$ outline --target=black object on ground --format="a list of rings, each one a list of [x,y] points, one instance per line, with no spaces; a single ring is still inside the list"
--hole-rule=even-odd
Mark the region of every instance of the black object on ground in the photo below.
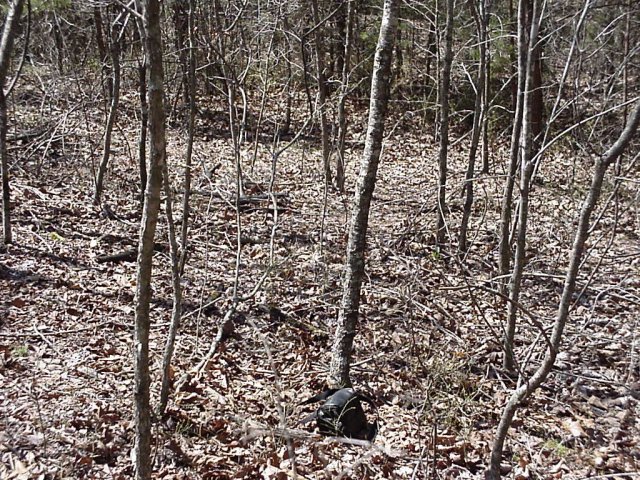
[[[361,401],[367,402],[376,411],[376,406],[372,399],[350,388],[342,389],[329,389],[302,402],[298,405],[304,405],[324,401],[322,405],[312,414],[300,421],[301,425],[316,420],[320,433],[332,436],[341,436],[372,441],[377,434],[378,426],[377,419],[372,423],[368,423]]]

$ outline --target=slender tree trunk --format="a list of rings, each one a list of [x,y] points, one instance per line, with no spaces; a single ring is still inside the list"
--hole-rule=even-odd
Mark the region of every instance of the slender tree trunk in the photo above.
[[[310,0],[311,7],[315,30],[314,32],[318,91],[318,109],[321,131],[322,154],[325,183],[329,184],[332,179],[330,160],[329,127],[326,111],[327,109],[327,87],[324,56],[323,41],[323,33],[327,29],[318,27],[321,21],[319,13],[318,4],[318,0]]]
[[[531,91],[531,123],[532,145],[532,154],[535,156],[541,148],[541,140],[544,124],[544,99],[542,85],[542,43],[540,40],[541,36],[539,34],[535,42],[531,41],[530,47],[531,57],[532,78]],[[529,1],[529,18],[532,23],[535,17],[533,1]]]
[[[366,237],[370,205],[374,189],[381,150],[391,77],[391,69],[393,46],[398,14],[399,0],[385,0],[378,42],[376,49],[372,79],[369,118],[364,150],[354,200],[354,205],[349,234],[342,300],[335,331],[330,370],[330,384],[337,385],[351,385],[349,374],[351,353],[358,320],[361,287],[365,266]]]
[[[533,5],[531,11],[529,41],[527,57],[524,73],[525,77],[525,84],[523,102],[523,122],[519,146],[519,153],[521,161],[520,196],[515,259],[509,287],[509,298],[506,329],[503,342],[504,354],[503,367],[507,370],[514,370],[515,362],[513,350],[517,317],[517,307],[521,286],[521,281],[525,265],[525,256],[527,243],[526,238],[530,181],[534,169],[533,154],[534,144],[533,128],[534,112],[532,90],[534,83],[533,63],[535,59],[534,47],[537,41],[540,10],[540,0],[533,0]]]
[[[185,156],[184,179],[184,193],[182,207],[182,220],[180,238],[181,253],[180,260],[180,273],[182,274],[186,262],[188,251],[188,231],[190,215],[190,204],[192,168],[193,144],[195,132],[196,108],[196,63],[195,22],[195,12],[197,5],[197,0],[189,0],[190,6],[188,20],[188,40],[189,44],[188,63],[188,81],[187,83],[189,91],[189,119],[187,148]]]
[[[98,48],[98,53],[100,61],[103,86],[103,92],[105,99],[110,98],[111,92],[113,91],[112,82],[112,77],[108,61],[109,54],[105,43],[104,34],[104,30],[101,10],[100,7],[94,7],[93,15],[96,34],[96,44]]]
[[[342,73],[344,69],[344,55],[348,39],[346,37],[349,9],[349,5],[352,0],[333,0],[331,7],[332,9],[341,7],[334,16],[335,20],[335,35],[332,36],[331,47],[331,53],[330,57],[335,67],[332,67],[332,71],[337,75]]]
[[[94,195],[94,204],[100,204],[104,186],[104,181],[110,157],[112,134],[119,106],[120,88],[120,40],[118,39],[119,33],[114,31],[112,36],[111,50],[112,68],[112,79],[111,104],[105,128],[103,147],[103,153],[97,174]],[[113,30],[115,30],[116,26],[112,26]]]
[[[442,65],[440,79],[439,107],[440,109],[440,132],[438,161],[439,169],[437,217],[436,224],[436,242],[438,246],[444,245],[446,238],[446,189],[448,168],[449,124],[449,100],[451,69],[453,58],[454,0],[446,0],[446,8],[444,56],[442,58]]]
[[[139,91],[140,109],[141,117],[138,144],[139,178],[140,176],[140,197],[141,205],[144,205],[145,190],[147,182],[147,173],[146,154],[147,135],[149,111],[147,101],[147,71],[145,54],[142,59],[142,63],[138,66],[139,84]]]
[[[485,474],[486,480],[500,480],[500,464],[505,440],[514,416],[519,405],[535,391],[545,381],[553,366],[560,349],[563,333],[568,317],[580,265],[582,260],[585,244],[589,236],[590,219],[600,197],[604,176],[610,165],[614,163],[624,151],[635,134],[640,124],[640,102],[638,102],[623,131],[612,147],[596,162],[590,188],[586,195],[579,217],[577,229],[565,278],[564,285],[553,328],[547,352],[541,364],[531,377],[526,381],[521,382],[520,386],[513,392],[502,413],[492,447],[490,464]]]
[[[301,60],[302,64],[303,82],[308,105],[310,118],[313,118],[314,114],[314,110],[312,97],[309,82],[309,69],[307,57],[305,35],[302,35],[300,39]]]
[[[349,87],[349,78],[350,62],[352,46],[352,37],[354,10],[354,0],[348,0],[346,6],[347,9],[344,36],[344,52],[341,63],[342,71],[340,95],[338,105],[338,134],[336,150],[336,185],[340,192],[344,192],[345,182],[345,148],[347,124],[347,119],[345,113]]]
[[[149,307],[152,294],[151,281],[154,240],[160,204],[163,170],[166,162],[165,117],[163,102],[163,69],[160,21],[160,8],[158,0],[144,0],[144,33],[145,55],[148,71],[149,130],[150,144],[149,174],[145,195],[145,201],[140,230],[137,271],[135,330],[134,338],[135,406],[136,441],[134,453],[136,476],[136,480],[146,480],[151,478],[151,425],[150,402],[149,347],[149,332],[150,328]]]
[[[139,195],[141,208],[144,208],[145,191],[147,180],[147,161],[146,163],[147,147],[148,119],[149,113],[147,98],[147,71],[144,40],[144,23],[141,17],[136,17],[136,23],[137,27],[135,31],[137,38],[141,43],[141,59],[138,59],[137,72],[138,70],[138,93],[140,104],[140,127],[138,141],[138,163],[140,183],[140,191]],[[140,7],[136,1],[136,8],[139,12]]]
[[[518,78],[517,82],[515,107],[511,140],[508,172],[501,207],[500,232],[500,243],[499,248],[500,252],[499,265],[500,290],[503,295],[507,294],[508,283],[507,279],[511,261],[511,252],[510,235],[512,208],[512,202],[519,157],[519,144],[522,125],[522,120],[525,85],[525,75],[527,52],[526,25],[525,14],[526,14],[525,5],[526,0],[520,0],[518,4],[518,68],[517,72]]]
[[[292,94],[293,71],[291,66],[292,60],[290,57],[290,50],[288,50],[285,59],[287,71],[287,78],[285,90],[286,99],[285,112],[284,119],[278,133],[279,133],[279,136],[285,136],[290,132],[291,126]]]
[[[175,46],[178,56],[182,77],[181,83],[184,87],[183,90],[183,101],[185,106],[189,105],[188,73],[188,64],[186,48],[188,33],[188,19],[187,6],[188,2],[185,0],[174,1],[173,8],[173,15],[175,42]]]
[[[64,41],[60,27],[58,16],[53,10],[52,15],[52,29],[54,41],[56,48],[56,61],[58,72],[63,75],[64,71]]]
[[[7,131],[8,127],[7,112],[7,101],[4,89],[14,42],[15,34],[24,4],[24,0],[13,0],[9,5],[0,42],[0,160],[2,183],[2,204],[3,226],[3,243],[7,244],[12,243],[10,194],[9,166],[7,146]]]
[[[180,267],[180,249],[177,242],[175,225],[173,219],[173,201],[168,168],[165,161],[163,172],[163,178],[164,194],[166,198],[166,213],[168,229],[168,237],[170,248],[171,274],[172,281],[173,299],[171,318],[168,335],[165,345],[162,362],[162,375],[160,399],[158,410],[158,416],[163,417],[168,401],[171,382],[170,368],[175,345],[175,339],[180,325],[182,312],[182,291]]]
[[[482,106],[481,124],[482,138],[482,174],[488,174],[490,169],[489,136],[488,131],[490,107],[491,79],[491,51],[490,46],[491,42],[489,28],[489,23],[491,2],[482,1],[482,5],[484,15],[482,16],[485,47],[484,62],[485,66],[483,99]]]
[[[469,221],[474,198],[473,187],[477,149],[479,145],[484,113],[484,99],[486,76],[486,23],[485,4],[484,0],[480,0],[477,5],[471,3],[471,8],[476,24],[479,43],[479,58],[478,75],[475,88],[476,94],[473,124],[471,144],[469,150],[468,163],[463,192],[464,197],[463,212],[460,229],[459,248],[460,252],[466,252],[468,248],[467,241],[467,234]]]
[[[9,166],[7,146],[7,132],[8,128],[7,111],[7,101],[4,92],[4,88],[2,83],[0,83],[0,151],[2,174],[2,190],[3,212],[3,243],[6,244],[12,243],[10,195]]]
[[[404,61],[402,46],[402,26],[400,20],[398,25],[395,43],[395,57],[393,75],[393,80],[397,82],[402,78],[402,76]]]
[[[188,138],[184,174],[184,192],[182,208],[183,213],[180,236],[180,244],[179,246],[173,220],[173,205],[170,186],[170,178],[166,162],[163,173],[164,181],[164,191],[166,199],[166,212],[169,231],[173,294],[173,305],[170,325],[163,356],[162,377],[160,399],[158,411],[160,416],[164,415],[169,398],[169,391],[171,382],[170,368],[175,346],[175,341],[181,321],[183,292],[181,281],[187,254],[187,240],[190,206],[191,166],[195,121],[195,61],[194,26],[194,13],[196,0],[189,0],[188,25],[188,40],[189,46],[186,82],[185,86],[189,91],[188,95],[189,103],[189,117]]]

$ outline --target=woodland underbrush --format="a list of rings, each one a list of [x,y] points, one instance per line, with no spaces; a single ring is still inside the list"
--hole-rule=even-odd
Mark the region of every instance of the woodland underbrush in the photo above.
[[[153,423],[155,478],[481,478],[499,416],[515,380],[501,369],[500,339],[506,314],[505,302],[497,295],[498,226],[508,150],[507,139],[493,139],[490,174],[477,175],[468,253],[457,252],[468,139],[452,143],[447,222],[449,245],[437,249],[434,242],[438,151],[431,128],[405,112],[392,111],[371,213],[366,276],[352,369],[355,386],[376,399],[380,431],[372,446],[361,446],[321,437],[296,423],[310,411],[296,405],[325,387],[334,322],[341,296],[341,281],[351,200],[362,144],[366,111],[353,111],[347,154],[347,187],[344,195],[324,185],[318,140],[307,134],[273,162],[273,142],[248,140],[239,149],[246,195],[258,198],[240,209],[240,236],[236,219],[234,151],[222,117],[216,126],[199,117],[194,149],[193,189],[188,258],[183,279],[184,311],[172,371],[174,383],[167,414]],[[136,96],[125,94],[115,133],[103,204],[93,205],[93,177],[100,154],[102,118],[87,106],[96,93],[75,91],[71,98],[53,91],[46,111],[29,96],[25,86],[13,110],[14,123],[12,184],[14,241],[0,257],[1,320],[0,341],[0,476],[4,478],[130,478],[132,474],[133,337],[135,261],[100,262],[98,258],[137,246],[141,210],[138,196]],[[640,268],[638,194],[633,185],[609,178],[582,269],[564,345],[550,379],[518,412],[505,450],[513,461],[507,478],[629,478],[640,469],[639,376]],[[533,192],[516,356],[524,376],[539,363],[560,295],[579,208],[589,177],[590,161],[559,150],[543,160]],[[154,260],[151,344],[154,404],[158,395],[160,363],[171,314],[171,279],[166,216],[161,217]],[[186,133],[178,114],[168,130],[168,158],[178,222]],[[249,299],[241,303],[214,355],[199,374],[193,370],[209,349],[230,303],[236,275],[240,296],[249,295],[268,269],[267,279]],[[270,184],[277,195],[277,214],[268,198]]]

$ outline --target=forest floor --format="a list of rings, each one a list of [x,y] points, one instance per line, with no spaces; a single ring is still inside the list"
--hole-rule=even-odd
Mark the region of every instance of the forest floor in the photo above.
[[[356,340],[352,378],[356,387],[376,398],[380,430],[373,444],[362,446],[316,435],[311,425],[296,425],[312,409],[296,405],[324,388],[341,285],[349,211],[365,123],[363,112],[352,118],[347,191],[343,196],[330,188],[325,198],[317,143],[302,140],[278,158],[274,187],[280,205],[272,243],[273,213],[269,202],[258,202],[241,211],[243,245],[240,258],[239,295],[250,294],[274,257],[269,276],[255,296],[240,304],[231,331],[199,376],[193,369],[208,350],[232,298],[236,257],[235,171],[230,140],[219,133],[225,128],[201,120],[194,151],[193,214],[189,236],[191,250],[183,280],[186,306],[173,361],[174,388],[166,417],[153,425],[154,479],[265,478],[327,478],[481,478],[499,416],[515,381],[502,371],[499,334],[507,307],[487,290],[496,287],[497,231],[507,148],[497,142],[491,150],[491,174],[477,176],[470,253],[460,257],[453,248],[436,251],[433,244],[437,148],[431,131],[420,131],[410,116],[391,119],[372,206],[361,320]],[[94,206],[91,169],[99,157],[100,116],[55,129],[50,142],[34,146],[14,142],[10,153],[23,158],[12,170],[14,242],[0,256],[0,478],[131,478],[135,261],[99,262],[101,256],[136,247],[140,217],[135,156],[136,125],[127,123],[126,102],[117,133],[103,207]],[[562,350],[549,381],[517,412],[505,450],[505,478],[528,479],[639,478],[640,464],[639,374],[640,275],[639,210],[637,190],[623,181],[594,230],[578,286],[583,292],[574,305]],[[521,316],[516,354],[523,372],[533,371],[545,347],[536,324],[549,331],[558,303],[581,200],[588,186],[590,159],[555,150],[544,163],[532,195],[527,266],[521,303],[536,321]],[[161,356],[173,307],[169,255],[165,249],[154,255],[151,349],[154,406],[157,402]],[[270,182],[270,144],[261,144],[252,170],[252,143],[242,148],[247,196],[265,193]],[[455,243],[461,212],[461,189],[468,143],[463,139],[452,146],[449,227]],[[183,129],[170,127],[168,150],[178,193],[186,135]],[[156,236],[166,246],[167,224],[163,216]],[[282,427],[295,436],[288,450]],[[604,199],[615,190],[609,182]]]

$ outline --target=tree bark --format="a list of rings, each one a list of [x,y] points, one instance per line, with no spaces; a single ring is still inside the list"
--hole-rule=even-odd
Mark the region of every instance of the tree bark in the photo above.
[[[140,231],[137,267],[136,305],[134,343],[135,397],[135,419],[136,429],[135,460],[136,480],[148,480],[151,476],[151,425],[150,402],[149,349],[149,331],[150,327],[149,308],[152,292],[151,285],[152,263],[154,240],[159,208],[163,171],[166,162],[165,119],[163,100],[163,71],[160,20],[160,8],[158,0],[145,0],[143,9],[145,56],[148,72],[149,132],[150,143],[149,154],[149,172]]]
[[[578,225],[565,278],[563,289],[547,352],[541,364],[530,379],[522,383],[512,394],[503,411],[492,447],[490,464],[484,475],[487,480],[500,480],[500,465],[505,439],[516,411],[522,401],[528,397],[545,381],[553,366],[561,345],[563,332],[567,321],[580,265],[582,260],[585,244],[589,236],[590,219],[600,197],[605,173],[611,164],[617,160],[629,144],[640,124],[640,102],[638,102],[623,131],[615,143],[596,163],[589,190],[586,195],[579,217]]]
[[[103,91],[105,99],[109,98],[112,91],[112,78],[108,61],[108,53],[104,38],[102,14],[100,7],[95,6],[93,12],[94,22],[96,33],[96,44],[98,48],[98,53],[100,61],[102,77],[103,87],[106,82],[106,87]]]
[[[503,341],[504,356],[503,361],[503,367],[507,370],[513,370],[515,366],[515,360],[513,350],[517,317],[517,308],[521,286],[521,282],[525,264],[525,256],[527,243],[526,236],[528,217],[528,206],[530,187],[530,181],[535,165],[533,161],[534,139],[534,105],[533,91],[534,81],[533,63],[535,59],[534,47],[537,41],[540,10],[540,0],[534,0],[531,12],[528,49],[524,73],[525,81],[523,100],[523,121],[521,134],[519,142],[519,153],[521,164],[520,191],[520,200],[518,214],[518,231],[513,271],[511,275],[509,290],[509,298],[506,329]]]
[[[365,249],[370,205],[375,185],[382,144],[391,77],[391,69],[393,46],[398,14],[399,0],[385,0],[382,19],[374,61],[371,90],[369,118],[364,150],[354,200],[354,205],[348,240],[342,300],[335,331],[330,369],[330,384],[337,386],[351,385],[349,373],[352,348],[358,320],[361,288],[365,265]]]
[[[347,124],[347,120],[345,112],[346,108],[346,100],[348,95],[350,62],[352,46],[352,37],[354,13],[354,4],[355,0],[347,0],[346,8],[347,8],[344,36],[344,52],[340,63],[342,70],[341,86],[338,107],[338,134],[336,150],[336,185],[340,192],[344,192],[345,180],[345,147]]]
[[[501,207],[500,230],[500,240],[499,247],[500,253],[499,264],[500,290],[503,295],[507,295],[508,285],[507,279],[511,261],[511,254],[510,233],[512,213],[512,202],[518,165],[519,143],[522,126],[523,107],[525,87],[525,75],[527,51],[525,8],[524,0],[520,0],[518,4],[518,78],[515,96],[515,107],[511,140],[508,172]]]
[[[440,110],[440,133],[438,162],[439,170],[437,215],[436,226],[436,242],[438,246],[442,246],[445,242],[446,238],[446,186],[448,170],[449,122],[449,100],[451,69],[453,57],[454,0],[446,0],[445,41],[440,80],[439,106]]]
[[[189,0],[188,25],[188,40],[189,46],[186,87],[189,91],[189,120],[188,139],[184,172],[184,192],[182,208],[182,220],[179,246],[173,219],[172,195],[170,187],[170,178],[166,162],[163,170],[164,184],[164,191],[166,199],[166,213],[169,232],[169,240],[171,261],[173,296],[173,303],[171,321],[163,355],[160,401],[158,411],[160,416],[164,415],[169,398],[169,391],[171,383],[170,368],[175,346],[175,341],[181,321],[183,292],[181,281],[187,254],[187,239],[190,207],[191,165],[195,124],[195,61],[194,26],[194,12],[196,0]]]
[[[24,4],[24,0],[14,0],[10,3],[7,15],[5,19],[4,26],[0,43],[0,160],[2,183],[2,203],[3,225],[3,243],[8,244],[12,242],[11,219],[10,192],[9,167],[7,144],[7,131],[8,127],[7,112],[7,101],[4,90],[7,75],[16,31]]]
[[[318,93],[318,105],[317,112],[319,116],[321,131],[321,140],[324,177],[327,184],[331,183],[332,178],[330,162],[329,129],[326,112],[327,108],[327,85],[325,69],[323,42],[323,32],[327,29],[318,27],[321,21],[319,13],[318,0],[310,0],[310,2],[314,24],[314,31],[316,62]]]
[[[146,60],[143,56],[142,63],[138,66],[139,84],[138,86],[139,90],[140,110],[141,116],[138,143],[138,154],[140,185],[140,201],[143,206],[147,181],[147,170],[146,155],[148,124],[148,118],[149,114],[146,94],[147,88],[147,73]]]
[[[459,245],[460,252],[466,252],[468,248],[467,241],[467,234],[469,221],[474,198],[473,187],[475,172],[476,157],[481,135],[481,130],[486,113],[484,105],[485,86],[486,78],[486,52],[487,48],[486,39],[487,21],[485,0],[480,0],[477,6],[472,2],[470,5],[476,24],[478,39],[479,61],[477,81],[475,86],[476,94],[472,133],[472,138],[469,150],[468,162],[463,191],[464,198],[463,211],[460,230]]]
[[[104,186],[104,179],[107,169],[110,157],[112,133],[114,127],[119,106],[120,88],[120,38],[119,40],[120,32],[116,30],[116,25],[112,25],[112,40],[110,45],[110,49],[112,64],[112,76],[111,85],[112,89],[110,93],[111,101],[109,112],[105,128],[103,147],[103,153],[97,174],[94,195],[94,204],[100,204]]]

